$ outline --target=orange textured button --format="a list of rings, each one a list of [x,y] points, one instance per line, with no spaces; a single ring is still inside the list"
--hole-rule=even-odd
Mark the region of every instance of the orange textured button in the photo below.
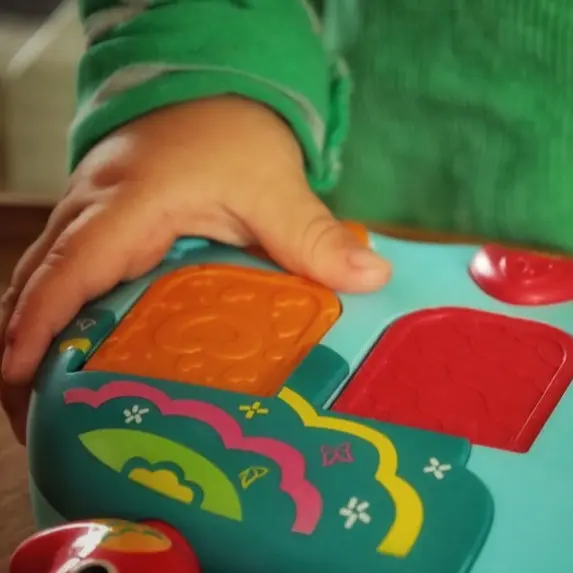
[[[338,298],[332,291],[303,279],[281,273],[221,265],[207,265],[183,268],[163,277],[153,284],[86,365],[86,370],[110,372],[178,381],[262,396],[273,395],[314,345],[320,342],[342,313]]]

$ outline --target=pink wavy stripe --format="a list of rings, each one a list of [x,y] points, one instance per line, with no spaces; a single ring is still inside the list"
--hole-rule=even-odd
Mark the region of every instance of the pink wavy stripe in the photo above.
[[[180,416],[198,420],[211,426],[220,436],[226,448],[256,453],[273,460],[281,469],[280,489],[290,496],[294,503],[296,515],[292,531],[304,534],[311,534],[315,529],[321,516],[323,503],[320,493],[305,477],[305,460],[301,453],[289,445],[272,438],[244,436],[238,422],[223,410],[209,403],[193,400],[174,400],[161,391],[141,383],[126,381],[116,381],[108,384],[97,390],[82,388],[70,389],[64,393],[65,404],[85,404],[97,409],[106,402],[119,398],[141,398],[154,404],[165,416]]]

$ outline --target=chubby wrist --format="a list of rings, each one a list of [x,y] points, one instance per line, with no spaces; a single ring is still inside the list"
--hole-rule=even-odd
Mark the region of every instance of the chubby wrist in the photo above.
[[[200,170],[200,166],[194,164],[194,158],[206,149],[220,165],[220,169],[238,171],[256,170],[259,177],[272,179],[276,164],[304,175],[304,153],[295,134],[281,116],[264,104],[237,96],[232,95],[204,99],[166,107],[130,122],[108,135],[95,145],[75,169],[71,181],[90,179],[91,188],[102,189],[110,188],[126,181],[133,181],[143,177],[152,177],[153,158],[168,156],[179,157],[182,152],[188,154],[188,160],[183,164],[175,164],[176,169],[194,167],[194,171]],[[164,170],[175,166],[164,165],[156,168]]]

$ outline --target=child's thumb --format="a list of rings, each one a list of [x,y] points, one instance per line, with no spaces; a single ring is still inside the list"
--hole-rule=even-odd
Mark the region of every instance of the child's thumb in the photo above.
[[[249,224],[261,245],[276,262],[291,272],[306,276],[332,289],[345,292],[366,292],[376,290],[387,282],[391,273],[390,264],[372,251],[351,227],[336,220],[325,206],[309,191],[305,190],[300,196],[290,197],[286,202],[266,211],[273,214]]]

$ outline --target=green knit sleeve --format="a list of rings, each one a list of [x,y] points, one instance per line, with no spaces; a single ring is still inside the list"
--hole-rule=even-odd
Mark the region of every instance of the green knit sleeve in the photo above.
[[[340,148],[346,132],[349,91],[348,76],[342,64],[325,49],[322,36],[322,22],[308,0],[79,0],[80,11],[88,46],[78,69],[78,111],[71,130],[70,161],[72,170],[88,151],[104,136],[122,125],[154,110],[172,104],[225,94],[237,94],[266,104],[286,119],[298,138],[305,153],[309,181],[316,192],[332,188],[337,178]]]

